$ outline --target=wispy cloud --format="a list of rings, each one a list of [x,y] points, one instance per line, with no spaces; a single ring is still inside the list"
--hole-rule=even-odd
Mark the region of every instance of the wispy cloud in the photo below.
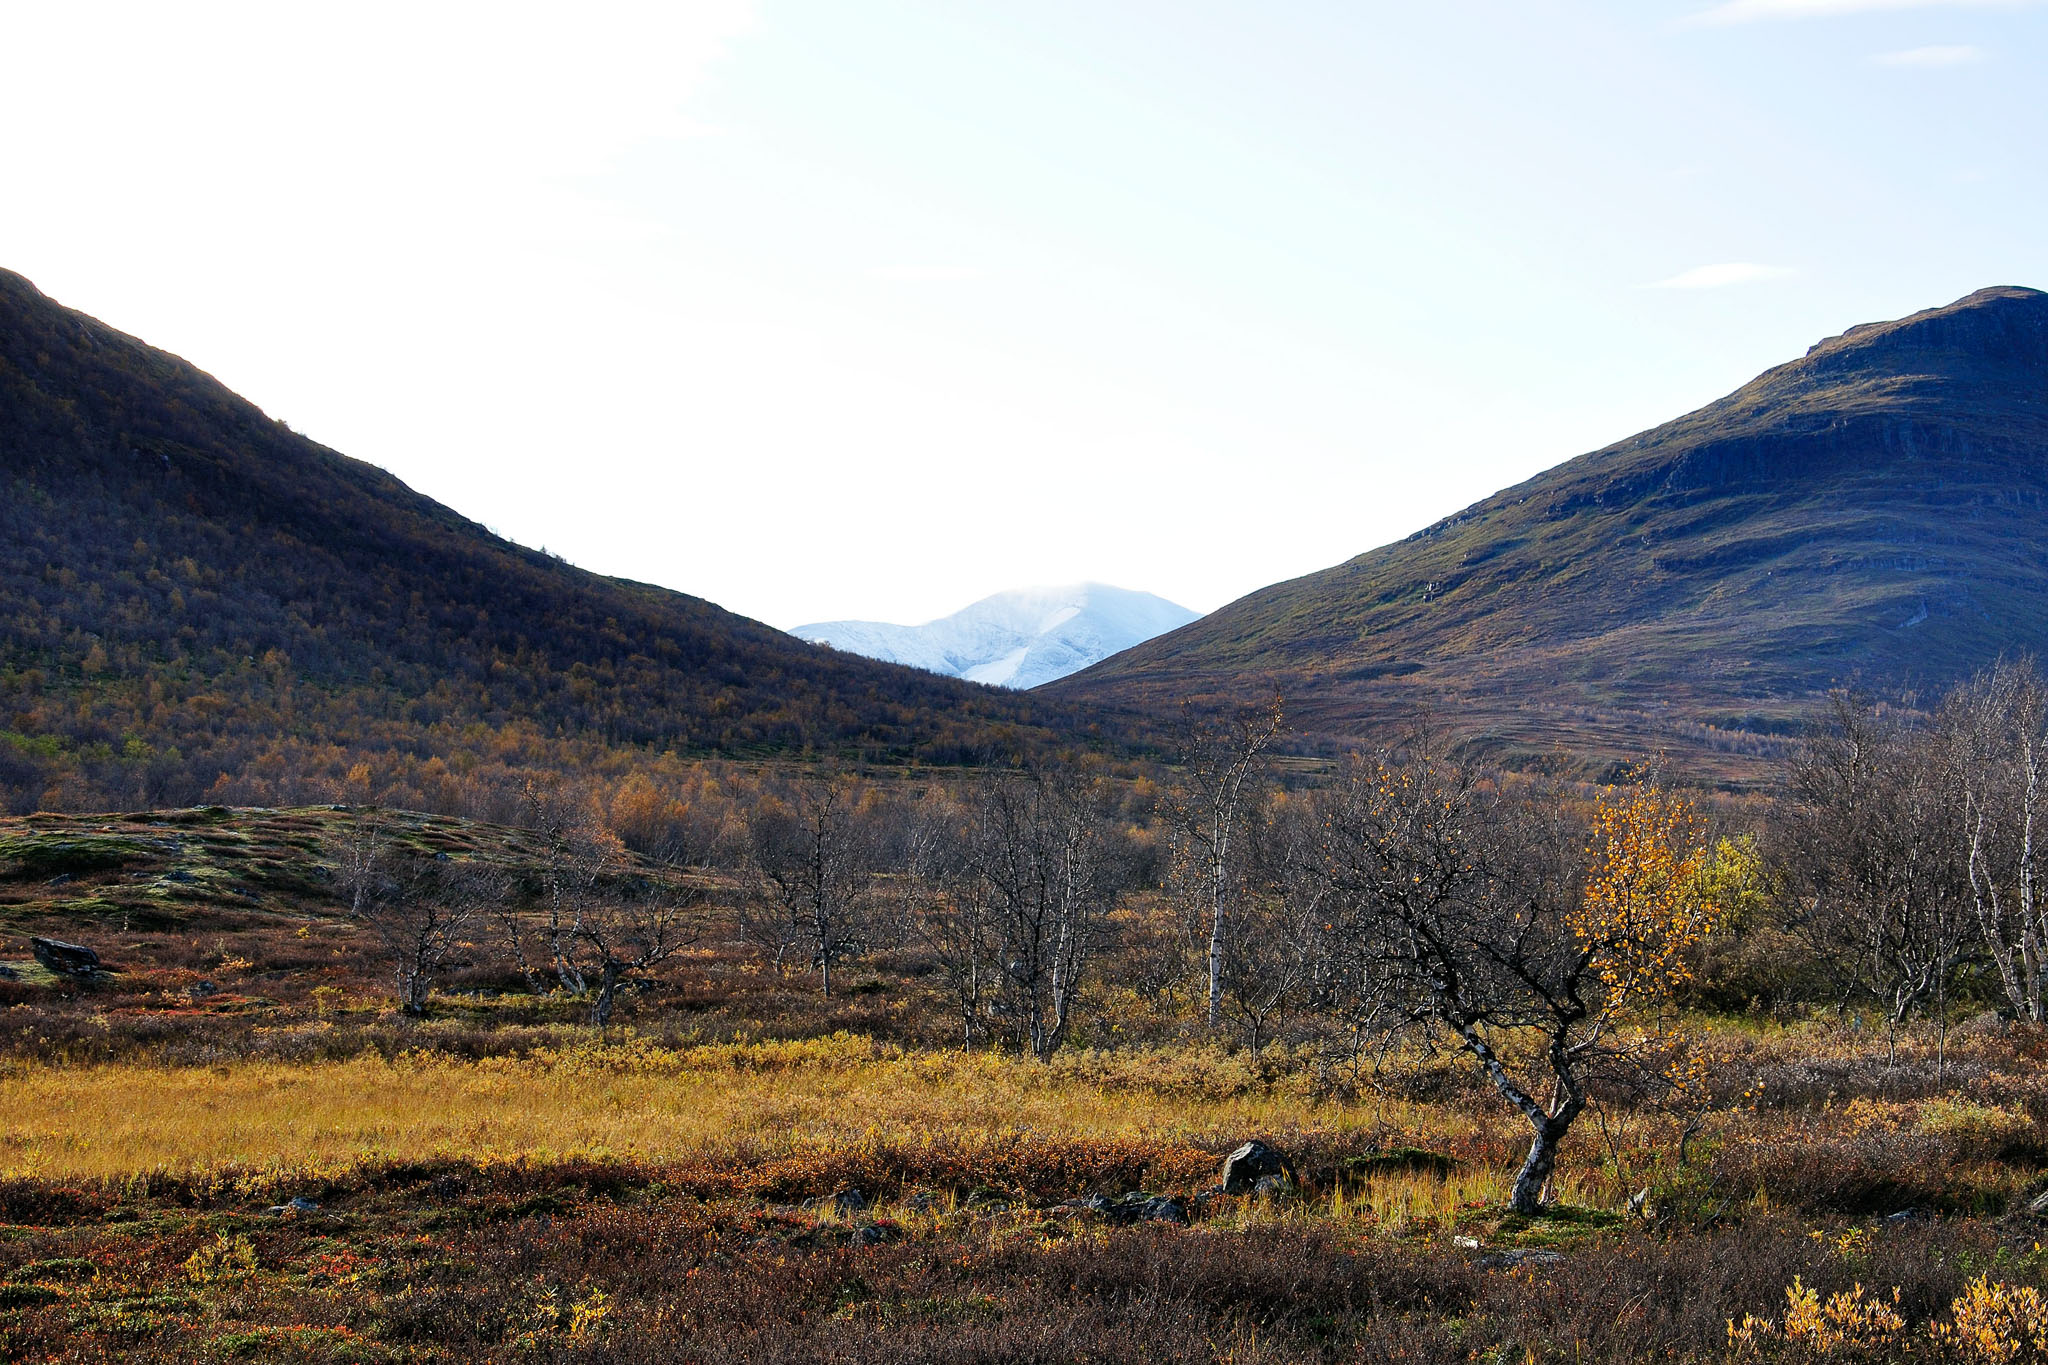
[[[865,272],[872,278],[897,282],[949,282],[979,278],[983,272],[977,267],[959,265],[929,264],[898,264],[875,266]]]
[[[1790,268],[1743,262],[1735,262],[1700,266],[1652,283],[1647,288],[1690,290],[1712,289],[1785,277],[1795,273]]]
[[[2019,8],[2037,2],[2033,0],[1723,0],[1723,2],[1689,16],[1682,23],[1704,25],[1734,24],[1761,21],[1835,17],[1934,8]]]
[[[1871,60],[1880,66],[1907,68],[1942,68],[1970,64],[1983,60],[1985,52],[1973,45],[1935,45],[1877,54]]]

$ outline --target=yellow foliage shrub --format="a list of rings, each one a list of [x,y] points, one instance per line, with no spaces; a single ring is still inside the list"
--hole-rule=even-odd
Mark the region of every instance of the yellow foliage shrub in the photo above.
[[[1992,1283],[1987,1275],[1979,1275],[1953,1303],[1951,1321],[1934,1324],[1930,1331],[1935,1340],[1954,1354],[1974,1365],[2010,1365],[2014,1361],[2048,1359],[2048,1300],[2031,1287]]]
[[[1900,1292],[1895,1288],[1890,1301],[1867,1297],[1861,1284],[1823,1299],[1797,1277],[1786,1290],[1787,1306],[1782,1323],[1748,1314],[1739,1326],[1730,1320],[1728,1327],[1730,1345],[1737,1355],[1761,1354],[1775,1341],[1780,1341],[1808,1355],[1823,1358],[1857,1359],[1885,1355],[1895,1346],[1906,1324],[1896,1307]]]

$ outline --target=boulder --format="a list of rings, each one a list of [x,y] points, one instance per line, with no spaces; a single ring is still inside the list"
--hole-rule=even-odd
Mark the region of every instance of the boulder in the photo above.
[[[2030,1215],[2037,1217],[2048,1217],[2048,1191],[2044,1191],[2032,1199],[2027,1206],[2027,1210]]]
[[[1291,1164],[1283,1154],[1262,1141],[1255,1139],[1244,1144],[1229,1155],[1223,1165],[1223,1192],[1234,1195],[1250,1193],[1267,1177],[1291,1178]]]
[[[1098,1210],[1112,1222],[1123,1225],[1149,1221],[1160,1221],[1183,1225],[1189,1222],[1186,1208],[1181,1202],[1170,1197],[1156,1196],[1143,1192],[1134,1192],[1103,1203]]]
[[[1190,1222],[1186,1211],[1180,1201],[1167,1197],[1149,1200],[1140,1210],[1140,1221],[1160,1221],[1185,1226]]]
[[[103,971],[97,952],[86,946],[34,936],[31,940],[32,951],[37,961],[54,974],[88,979]]]

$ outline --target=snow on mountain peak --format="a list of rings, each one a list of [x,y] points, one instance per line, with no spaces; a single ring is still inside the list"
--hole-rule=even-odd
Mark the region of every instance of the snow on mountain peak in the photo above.
[[[1197,614],[1155,595],[1093,583],[1011,590],[987,597],[951,615],[915,626],[862,621],[827,622],[796,627],[790,634],[850,652],[978,682],[1024,689],[1068,675],[1108,656],[1196,619]]]

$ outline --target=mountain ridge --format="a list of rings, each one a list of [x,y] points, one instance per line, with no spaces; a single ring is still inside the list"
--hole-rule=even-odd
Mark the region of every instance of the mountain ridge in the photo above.
[[[1696,411],[1536,474],[1398,541],[1247,596],[1202,619],[1043,689],[1051,695],[1117,705],[1158,705],[1176,695],[1228,697],[1279,689],[1308,729],[1340,744],[1375,739],[1426,714],[1437,714],[1481,751],[1525,761],[1574,752],[1600,762],[1664,749],[1738,776],[1753,772],[1829,687],[1856,683],[1888,691],[1937,689],[2003,651],[2048,649],[2048,563],[2037,546],[2048,485],[2048,293],[2003,285],[1901,319],[1852,327]]]
[[[1195,618],[1198,614],[1154,594],[1089,582],[1011,590],[985,597],[956,612],[913,626],[855,620],[816,623],[793,628],[791,634],[839,649],[992,685],[1025,690],[1066,675]]]
[[[49,299],[23,277],[0,270],[0,621],[0,795],[9,803],[179,804],[199,799],[213,782],[264,768],[324,780],[364,759],[410,773],[430,764],[507,763],[531,768],[618,765],[631,755],[832,752],[880,760],[962,761],[1032,743],[1100,738],[1076,709],[819,649],[690,595],[590,573],[502,539],[380,469],[295,434],[194,366]]]

